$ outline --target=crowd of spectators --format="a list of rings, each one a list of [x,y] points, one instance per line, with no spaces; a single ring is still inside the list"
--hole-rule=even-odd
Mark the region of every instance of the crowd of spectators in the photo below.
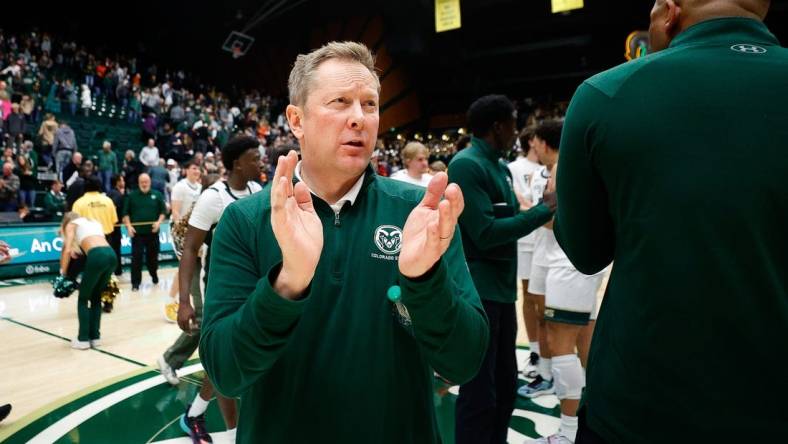
[[[111,190],[113,177],[123,177],[127,189],[136,189],[139,175],[146,172],[151,178],[152,187],[166,196],[180,177],[180,166],[194,159],[206,172],[224,174],[220,148],[234,133],[257,137],[266,164],[261,171],[261,182],[266,183],[277,153],[296,145],[283,112],[286,101],[256,91],[223,93],[181,70],[164,69],[131,56],[98,54],[77,43],[34,31],[18,35],[7,35],[0,29],[0,141],[2,145],[0,188],[0,211],[18,211],[25,220],[56,220],[80,194],[84,177],[96,175],[106,193]],[[462,128],[443,133],[383,134],[373,155],[373,163],[379,175],[389,176],[404,168],[401,152],[408,142],[421,142],[428,150],[430,171],[444,171],[452,156],[469,141]],[[116,116],[139,128],[139,142],[134,146],[115,146],[107,139],[93,150],[80,140],[69,124],[70,120],[98,114],[98,101],[111,104],[119,110]],[[526,98],[517,102],[519,127],[532,126],[540,120],[563,116],[566,103],[544,106]],[[44,198],[36,200],[37,193],[44,193]]]

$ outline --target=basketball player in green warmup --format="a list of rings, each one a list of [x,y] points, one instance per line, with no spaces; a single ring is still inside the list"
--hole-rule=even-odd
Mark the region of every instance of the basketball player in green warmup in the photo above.
[[[769,8],[769,0],[657,0],[651,13],[650,38],[654,53],[588,79],[577,89],[565,121],[557,178],[558,208],[554,230],[560,244],[577,270],[593,274],[615,261],[592,341],[576,443],[781,442],[788,419],[783,397],[788,391],[785,355],[777,344],[788,335],[788,164],[786,160],[788,109],[788,53],[762,22]],[[756,378],[737,378],[731,367],[731,352],[743,352]]]

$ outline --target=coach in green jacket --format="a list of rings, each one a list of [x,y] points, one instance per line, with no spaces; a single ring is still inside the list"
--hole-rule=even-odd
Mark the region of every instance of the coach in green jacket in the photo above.
[[[581,273],[597,273],[614,259],[614,266],[593,337],[577,442],[639,443],[696,442],[732,443],[784,441],[788,418],[785,400],[788,390],[784,341],[788,336],[788,149],[788,54],[762,22],[770,3],[765,0],[658,0],[651,14],[651,45],[657,52],[590,78],[579,87],[567,112],[557,177],[559,203],[554,232],[569,258]],[[742,377],[735,369],[740,361],[752,369]]]
[[[510,171],[501,158],[504,151],[511,148],[516,136],[515,107],[507,97],[500,95],[488,95],[478,99],[469,108],[467,115],[468,125],[473,134],[470,146],[456,155],[449,166],[449,178],[462,188],[466,207],[459,220],[464,249],[471,275],[480,296],[490,324],[490,335],[488,348],[482,368],[474,379],[461,387],[457,403],[455,440],[459,444],[506,444],[509,423],[515,402],[517,377],[516,347],[517,325],[515,303],[517,296],[517,240],[551,220],[555,205],[554,194],[548,193],[546,203],[538,203],[530,209],[522,208],[514,192]]]
[[[455,223],[464,206],[461,191],[456,185],[447,185],[447,176],[439,173],[426,189],[376,176],[369,164],[379,127],[379,83],[370,51],[362,44],[333,42],[297,59],[289,79],[290,103],[286,111],[290,127],[300,143],[303,159],[298,165],[295,151],[280,159],[270,188],[229,206],[218,225],[213,241],[200,353],[208,374],[222,394],[241,397],[238,443],[438,443],[439,439],[433,407],[433,369],[452,381],[464,382],[476,375],[487,346],[487,323],[463,257],[460,235],[455,235]]]

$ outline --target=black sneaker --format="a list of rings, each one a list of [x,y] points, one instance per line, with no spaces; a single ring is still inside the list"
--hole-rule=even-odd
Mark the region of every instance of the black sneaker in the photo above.
[[[181,417],[179,422],[182,430],[190,436],[193,444],[197,444],[212,443],[212,438],[208,433],[205,426],[205,414],[194,417],[187,416],[191,405],[187,405],[185,413]]]
[[[159,283],[159,279],[157,275],[156,276],[152,276],[152,282],[155,286],[156,285]]]
[[[10,413],[12,409],[12,408],[10,404],[7,404],[0,406],[0,421],[4,420]]]

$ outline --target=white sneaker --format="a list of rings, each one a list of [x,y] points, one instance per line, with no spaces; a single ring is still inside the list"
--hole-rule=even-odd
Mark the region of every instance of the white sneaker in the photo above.
[[[90,342],[88,341],[80,341],[76,338],[71,341],[71,348],[77,349],[80,350],[86,350],[90,349]]]
[[[166,361],[163,356],[158,356],[157,363],[162,375],[164,376],[168,383],[174,386],[179,383],[179,379],[176,373]]]
[[[557,433],[546,437],[542,437],[534,440],[526,440],[523,444],[575,444],[563,435]]]
[[[102,345],[102,343],[101,339],[96,339],[94,340],[90,340],[90,346],[96,348],[94,347],[98,347]]]

